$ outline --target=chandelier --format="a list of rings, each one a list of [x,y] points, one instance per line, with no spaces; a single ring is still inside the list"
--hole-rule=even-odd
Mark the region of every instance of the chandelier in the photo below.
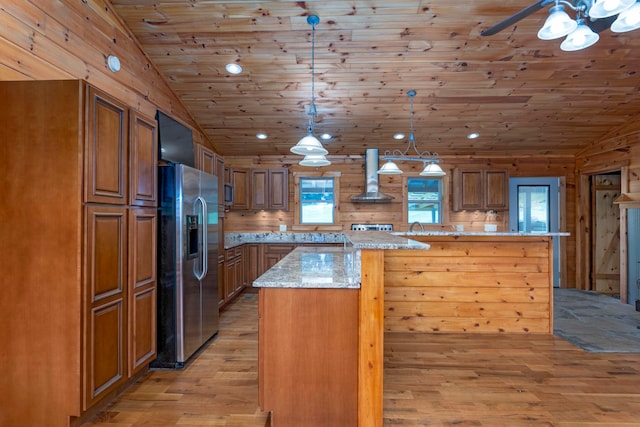
[[[390,151],[386,150],[382,158],[387,161],[378,171],[377,174],[403,174],[402,170],[393,161],[414,161],[423,163],[424,168],[420,175],[423,176],[442,176],[447,175],[437,163],[440,162],[437,153],[432,153],[428,151],[421,152],[416,148],[415,137],[413,127],[413,99],[416,94],[416,90],[411,90],[406,93],[410,100],[410,130],[407,147],[404,151],[396,150]]]
[[[314,136],[314,120],[317,115],[317,111],[315,103],[315,86],[314,82],[315,72],[315,30],[316,26],[319,22],[319,17],[315,15],[311,15],[307,17],[307,23],[312,26],[312,44],[311,67],[312,74],[311,85],[311,102],[308,113],[309,117],[308,134],[299,140],[297,144],[289,150],[293,153],[306,156],[298,163],[303,166],[312,166],[317,167],[330,165],[332,163],[324,156],[329,153],[323,146],[321,142]]]
[[[551,40],[567,36],[560,46],[563,51],[574,51],[586,48],[596,43],[600,37],[596,31],[602,31],[609,26],[613,32],[625,32],[640,28],[640,3],[635,0],[575,0],[571,1],[555,0],[555,5],[550,8],[550,13],[543,26],[538,32],[538,38],[545,40]],[[564,10],[565,6],[576,12],[576,20],[572,19]],[[542,3],[550,4],[551,0]]]

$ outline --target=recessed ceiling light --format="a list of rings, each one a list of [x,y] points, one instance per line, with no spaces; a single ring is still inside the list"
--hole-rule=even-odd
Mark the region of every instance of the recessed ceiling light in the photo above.
[[[265,133],[260,133],[256,134],[257,135],[255,136],[259,139],[263,140],[268,138],[268,135]]]
[[[242,67],[239,65],[235,63],[228,63],[225,68],[228,72],[232,74],[240,74],[242,71]]]
[[[333,136],[327,133],[322,133],[320,137],[321,139],[326,141],[331,139],[332,137]]]
[[[467,136],[468,139],[475,139],[479,137],[481,135],[477,132],[471,132],[473,133],[469,133]]]
[[[401,133],[397,133],[393,135],[393,138],[396,140],[400,140],[405,138],[405,134]]]

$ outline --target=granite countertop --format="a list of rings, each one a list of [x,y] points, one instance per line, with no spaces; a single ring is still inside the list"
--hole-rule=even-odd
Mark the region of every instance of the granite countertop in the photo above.
[[[360,289],[360,251],[352,247],[345,248],[341,247],[298,247],[253,282],[254,287],[289,288],[323,288],[346,289]]]
[[[323,244],[333,244],[338,243],[358,249],[413,249],[426,250],[430,248],[428,244],[415,241],[408,238],[381,231],[348,231],[350,232],[336,233],[312,232],[303,233],[287,232],[263,232],[257,233],[247,232],[225,233],[225,238],[224,247],[227,249],[247,243],[291,243],[302,244],[306,243]]]
[[[509,232],[487,231],[473,232],[469,231],[401,231],[399,232],[390,232],[394,235],[405,236],[431,236],[429,235],[438,236],[489,236],[487,237],[496,236],[530,236],[534,237],[539,236],[550,236],[554,237],[559,236],[570,236],[570,233],[566,232],[549,232],[539,233]]]

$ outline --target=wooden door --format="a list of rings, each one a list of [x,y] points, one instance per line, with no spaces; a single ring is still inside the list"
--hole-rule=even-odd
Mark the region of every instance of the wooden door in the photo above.
[[[128,157],[128,143],[127,132],[128,120],[126,107],[118,101],[94,88],[88,87],[88,115],[85,166],[85,201],[91,202],[127,205],[128,201],[127,195]]]
[[[592,290],[600,293],[617,296],[620,294],[620,213],[618,205],[614,205],[613,201],[620,195],[621,183],[619,174],[593,175],[592,180],[592,263],[591,284]]]
[[[86,299],[85,312],[86,326],[85,359],[83,376],[84,394],[84,410],[88,408],[122,384],[126,378],[126,348],[127,282],[127,207],[91,205],[85,208],[86,230],[85,274],[86,278],[85,291]]]
[[[158,146],[156,121],[152,119],[145,117],[136,111],[132,111],[130,121],[131,125],[130,136],[130,148],[129,152],[130,166],[130,189],[129,193],[130,197],[129,205],[154,207],[157,206],[157,166]]]
[[[157,238],[157,213],[156,209],[132,208],[129,212],[128,254],[129,266],[128,296],[129,316],[128,321],[129,377],[145,367],[156,356],[156,306],[157,284],[156,268]]]

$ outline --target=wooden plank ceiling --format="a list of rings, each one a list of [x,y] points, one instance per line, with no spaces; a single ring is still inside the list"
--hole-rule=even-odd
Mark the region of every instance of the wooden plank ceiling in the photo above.
[[[530,4],[534,0],[490,0],[468,1],[434,0],[310,0],[306,1],[206,0],[112,0],[113,5],[221,155],[263,155],[288,154],[291,146],[306,133],[311,95],[311,28],[305,18],[312,13],[320,17],[315,39],[316,134],[327,132],[334,136],[327,146],[330,154],[361,155],[366,148],[405,149],[406,143],[393,140],[393,133],[409,131],[409,100],[405,92],[414,89],[414,127],[418,148],[445,155],[564,155],[576,153],[620,125],[634,119],[640,108],[637,98],[640,90],[640,30],[622,34],[603,31],[599,43],[580,52],[562,52],[559,47],[561,40],[541,41],[535,35],[548,15],[548,7],[491,37],[480,37],[480,32]],[[227,73],[224,66],[232,61],[241,65],[245,72],[236,76]],[[480,138],[470,141],[465,136],[472,131],[480,132]],[[268,133],[268,140],[258,140],[255,136],[259,132]]]

